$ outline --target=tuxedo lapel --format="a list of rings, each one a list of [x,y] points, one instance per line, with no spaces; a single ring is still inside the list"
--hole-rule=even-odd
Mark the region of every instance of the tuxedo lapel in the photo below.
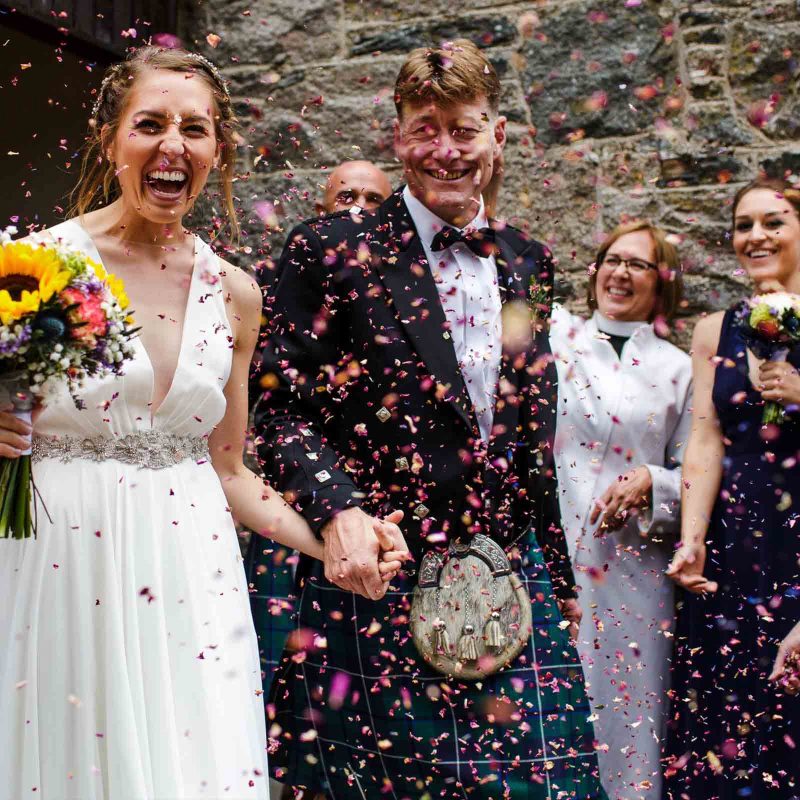
[[[382,245],[386,250],[374,260],[374,264],[393,301],[399,319],[408,337],[437,387],[437,396],[452,406],[471,431],[475,423],[473,409],[456,358],[451,336],[447,328],[445,316],[434,280],[421,242],[402,198],[402,192],[396,192],[381,206],[382,228],[386,233],[386,237],[376,237],[371,244],[373,252],[377,256],[375,245]]]
[[[497,455],[507,450],[515,442],[519,413],[519,366],[518,359],[509,356],[504,350],[502,354],[493,420],[493,435],[490,440],[489,451],[490,456]],[[499,230],[496,241],[497,251],[495,256],[501,299],[504,306],[510,302],[525,302],[527,295],[523,276],[529,272],[526,265],[514,252]]]

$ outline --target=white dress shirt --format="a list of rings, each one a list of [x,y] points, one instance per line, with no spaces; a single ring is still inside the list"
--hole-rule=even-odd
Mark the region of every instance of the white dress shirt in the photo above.
[[[479,258],[461,241],[444,250],[433,253],[431,246],[434,237],[443,227],[454,227],[437,216],[418,200],[406,185],[403,197],[419,236],[434,279],[450,330],[453,347],[470,398],[474,407],[482,439],[488,443],[492,428],[494,405],[501,358],[502,323],[501,319],[502,305],[498,284],[498,275],[494,257]],[[488,227],[488,221],[482,200],[477,215],[463,231]]]

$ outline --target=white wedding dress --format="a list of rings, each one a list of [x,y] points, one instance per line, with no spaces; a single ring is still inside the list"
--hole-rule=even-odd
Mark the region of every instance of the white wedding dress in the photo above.
[[[34,461],[34,479],[47,512],[38,507],[38,538],[22,541],[0,540],[0,795],[9,800],[183,800],[187,798],[267,798],[266,739],[258,653],[236,533],[219,479],[204,452],[203,440],[225,414],[224,388],[231,368],[232,348],[217,259],[209,247],[198,239],[176,374],[165,400],[151,416],[153,371],[142,341],[136,340],[135,355],[121,378],[90,381],[80,393],[86,408],[79,411],[65,389],[49,402],[35,423],[35,435],[79,443],[81,457],[65,460],[62,445],[48,443],[46,457]],[[100,260],[89,235],[76,221],[67,221],[49,233]],[[162,469],[140,466],[166,443],[188,457]],[[129,461],[89,455],[130,434]]]

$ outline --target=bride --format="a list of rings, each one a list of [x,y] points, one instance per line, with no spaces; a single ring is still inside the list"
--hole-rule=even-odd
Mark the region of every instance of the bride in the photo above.
[[[229,224],[237,232],[231,189],[235,158],[234,115],[226,88],[216,68],[203,57],[183,51],[145,47],[110,69],[97,95],[74,217],[38,237],[82,250],[124,280],[140,331],[123,377],[91,380],[82,390],[83,410],[78,410],[66,389],[53,396],[34,418],[33,428],[0,411],[0,456],[15,457],[28,447],[32,433],[34,478],[47,512],[39,508],[37,539],[0,541],[0,772],[9,798],[140,800],[144,798],[267,798],[266,736],[258,654],[233,519],[292,548],[321,558],[322,547],[300,516],[243,464],[242,453],[247,423],[247,379],[261,318],[261,293],[252,278],[218,258],[207,244],[185,230],[181,223],[214,168],[219,168]],[[379,526],[387,551],[398,532],[396,514]],[[387,552],[380,569],[387,580],[400,565],[400,553]]]

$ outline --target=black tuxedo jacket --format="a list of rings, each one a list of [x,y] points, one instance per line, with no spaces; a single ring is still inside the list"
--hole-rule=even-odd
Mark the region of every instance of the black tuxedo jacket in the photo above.
[[[368,513],[382,515],[399,508],[406,513],[401,526],[414,557],[457,536],[483,531],[507,546],[533,527],[544,552],[558,596],[574,596],[572,573],[560,521],[552,457],[556,409],[556,373],[545,331],[538,333],[530,350],[515,358],[503,356],[491,441],[479,451],[477,422],[457,361],[436,286],[409,213],[398,190],[374,213],[355,221],[348,212],[302,223],[290,233],[265,303],[266,324],[264,346],[253,384],[258,393],[255,414],[258,453],[268,479],[298,508],[316,532],[336,511],[362,505]],[[531,279],[551,293],[552,265],[547,249],[513,228],[498,228],[496,258],[502,300],[528,302]]]

